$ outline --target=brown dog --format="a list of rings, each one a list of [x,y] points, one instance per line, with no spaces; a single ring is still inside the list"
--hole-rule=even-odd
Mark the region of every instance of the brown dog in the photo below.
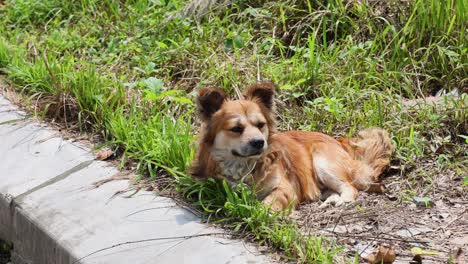
[[[205,179],[209,177],[224,179],[233,184],[243,181],[254,186],[258,198],[271,205],[274,210],[286,209],[292,203],[294,208],[303,201],[316,201],[324,194],[329,194],[323,205],[333,203],[337,205],[356,200],[358,190],[380,191],[374,188],[379,176],[388,165],[394,148],[387,132],[379,128],[367,129],[359,133],[359,137],[335,139],[322,133],[301,131],[290,131],[280,133],[276,131],[274,113],[274,85],[270,82],[256,83],[248,89],[243,100],[229,100],[224,92],[216,89],[206,88],[200,91],[197,101],[199,111],[203,124],[196,156],[189,174],[198,179]]]

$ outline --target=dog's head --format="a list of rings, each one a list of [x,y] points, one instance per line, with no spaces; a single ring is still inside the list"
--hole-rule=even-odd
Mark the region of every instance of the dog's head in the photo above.
[[[275,130],[274,113],[274,98],[275,88],[273,83],[269,82],[260,82],[249,87],[244,95],[244,99],[238,100],[230,100],[225,93],[220,90],[211,88],[206,88],[200,91],[197,100],[197,104],[200,117],[203,123],[203,131],[199,149],[199,155],[206,155],[210,154],[212,159],[218,162],[224,162],[232,160],[255,160],[262,157],[269,145],[269,138]],[[198,162],[201,163],[204,161],[202,156]],[[200,166],[204,168],[207,166]]]

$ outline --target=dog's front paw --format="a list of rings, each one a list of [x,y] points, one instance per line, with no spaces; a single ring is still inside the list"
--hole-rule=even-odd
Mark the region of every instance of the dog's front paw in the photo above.
[[[339,206],[345,203],[344,202],[341,197],[338,193],[334,193],[329,196],[328,197],[319,207],[320,208],[325,208],[333,205],[338,206]]]
[[[277,201],[275,197],[271,195],[269,195],[262,201],[263,203],[264,204],[269,207],[272,211],[277,212],[281,211],[284,209],[282,205],[279,201]]]

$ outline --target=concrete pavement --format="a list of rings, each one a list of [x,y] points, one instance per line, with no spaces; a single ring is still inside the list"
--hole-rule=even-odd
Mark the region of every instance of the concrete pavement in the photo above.
[[[107,183],[96,189],[90,188],[94,182],[110,177],[119,172],[106,162],[96,161],[87,147],[61,138],[57,132],[32,119],[26,117],[13,105],[0,95],[0,238],[13,243],[14,249],[12,253],[14,263],[133,263],[269,263],[268,258],[258,253],[255,248],[244,245],[241,241],[228,239],[221,235],[202,235],[214,233],[219,234],[222,230],[200,223],[199,219],[189,212],[179,207],[170,199],[159,197],[150,192],[141,191],[131,198],[117,197],[109,199],[118,191],[128,187],[128,181],[114,181]],[[88,256],[86,255],[105,248],[109,248]],[[131,241],[142,241],[138,243],[127,243]]]

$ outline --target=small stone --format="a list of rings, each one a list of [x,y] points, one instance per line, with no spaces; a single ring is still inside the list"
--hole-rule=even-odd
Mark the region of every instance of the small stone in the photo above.
[[[438,216],[440,216],[440,218],[444,219],[450,216],[450,214],[446,213],[442,213]]]
[[[394,247],[392,247],[381,245],[375,250],[369,254],[362,254],[361,257],[368,263],[374,264],[381,263],[392,263],[395,261],[396,257],[396,253]]]
[[[96,159],[103,161],[108,159],[109,157],[113,155],[113,153],[112,149],[108,148],[104,148],[100,150],[96,155]]]
[[[413,201],[416,206],[421,207],[431,207],[435,205],[431,198],[427,197],[413,197]]]

